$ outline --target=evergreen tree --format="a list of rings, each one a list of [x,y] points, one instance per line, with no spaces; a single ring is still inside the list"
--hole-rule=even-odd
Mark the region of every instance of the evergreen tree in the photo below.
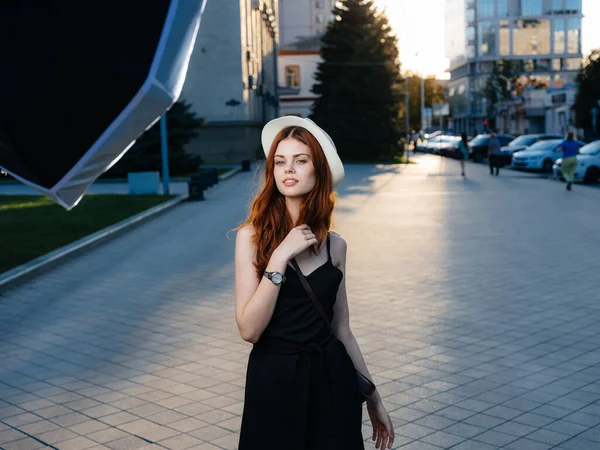
[[[170,175],[187,175],[197,170],[202,162],[200,156],[187,154],[185,150],[185,145],[198,135],[197,129],[203,125],[204,120],[198,117],[191,109],[191,105],[183,100],[175,102],[167,113],[167,124],[169,171]],[[118,162],[104,175],[108,177],[115,177],[126,176],[128,172],[149,171],[161,171],[162,165],[160,121],[157,121],[150,129],[145,132]]]
[[[578,92],[576,96],[575,104],[576,122],[577,127],[585,129],[587,133],[591,133],[593,136],[597,135],[599,126],[600,117],[597,118],[597,130],[592,130],[592,118],[591,109],[599,106],[597,101],[600,100],[600,49],[594,49],[591,53],[585,60],[577,77]]]
[[[386,160],[398,153],[401,133],[399,112],[403,96],[402,90],[397,38],[392,33],[386,17],[375,9],[372,0],[344,0],[337,3],[333,13],[335,20],[330,23],[322,39],[321,54],[323,61],[319,64],[312,92],[319,96],[313,106],[311,118],[331,135],[342,158],[346,160],[361,161]]]

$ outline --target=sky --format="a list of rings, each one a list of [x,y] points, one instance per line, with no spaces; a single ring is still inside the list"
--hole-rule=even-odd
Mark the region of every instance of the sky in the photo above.
[[[435,75],[439,78],[449,78],[449,74],[445,72],[449,64],[445,56],[444,6],[446,0],[375,0],[375,4],[380,8],[386,8],[388,18],[392,27],[399,39],[400,55],[403,71],[407,70],[428,75]],[[600,27],[596,24],[600,23],[600,0],[583,0],[583,23],[582,40],[583,54],[588,55],[591,49],[600,47]]]

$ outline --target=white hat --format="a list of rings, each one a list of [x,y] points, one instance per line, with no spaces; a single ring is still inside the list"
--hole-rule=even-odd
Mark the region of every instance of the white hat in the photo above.
[[[311,120],[295,116],[285,116],[271,120],[265,125],[262,131],[262,144],[265,155],[268,157],[272,144],[275,138],[280,131],[288,127],[300,127],[305,129],[311,133],[317,140],[321,146],[328,163],[332,176],[332,183],[334,188],[343,181],[345,173],[342,162],[338,155],[334,142],[326,132]]]

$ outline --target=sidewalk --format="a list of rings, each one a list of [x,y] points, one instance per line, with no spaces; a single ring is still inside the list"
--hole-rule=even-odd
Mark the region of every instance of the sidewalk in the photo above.
[[[339,193],[334,226],[348,240],[348,287],[352,327],[396,427],[396,447],[404,449],[600,449],[600,290],[595,251],[600,245],[596,223],[600,191],[578,186],[568,194],[561,183],[507,171],[491,178],[486,166],[468,164],[467,180],[461,179],[458,162],[423,154],[414,158],[419,163],[400,166],[346,165],[347,177]],[[246,363],[251,346],[240,339],[234,320],[234,233],[227,233],[244,219],[248,198],[258,185],[253,173],[243,173],[206,191],[206,202],[187,203],[23,285],[0,294],[0,449],[42,449],[46,443],[57,449],[236,449],[239,434]],[[368,417],[365,410],[364,437],[369,439]]]

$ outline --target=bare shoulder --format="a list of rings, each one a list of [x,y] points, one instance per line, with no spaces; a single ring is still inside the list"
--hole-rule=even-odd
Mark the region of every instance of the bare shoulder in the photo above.
[[[345,266],[345,262],[347,250],[347,244],[345,239],[338,233],[334,231],[330,231],[331,247],[331,252],[332,260],[335,266],[339,268]]]
[[[239,229],[237,233],[236,238],[237,242],[241,241],[239,240],[246,241],[251,241],[253,237],[255,234],[255,230],[252,224],[248,224]]]

